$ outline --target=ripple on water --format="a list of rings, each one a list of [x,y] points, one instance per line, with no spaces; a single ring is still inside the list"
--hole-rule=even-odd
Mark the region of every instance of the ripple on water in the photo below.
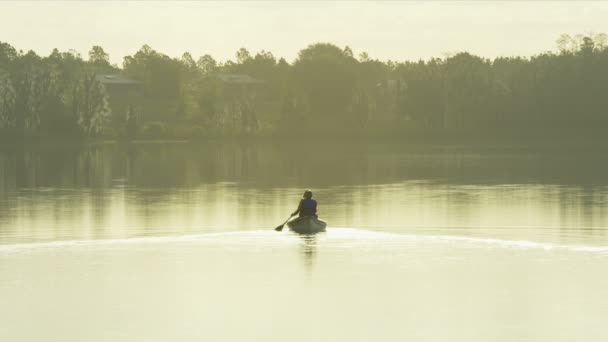
[[[322,244],[326,247],[343,248],[375,248],[408,246],[412,244],[432,246],[438,244],[449,244],[456,247],[467,248],[487,247],[502,248],[514,248],[524,250],[557,250],[608,254],[608,246],[596,245],[578,245],[560,244],[522,240],[516,240],[448,235],[414,234],[404,234],[375,231],[353,228],[333,228],[326,233],[322,233],[312,236],[304,236],[288,232],[279,233],[267,230],[252,230],[197,234],[161,236],[150,236],[119,239],[81,240],[70,240],[14,244],[0,245],[0,253],[4,253],[50,249],[95,248],[164,244],[197,244],[203,246],[217,246],[247,248],[274,248],[289,247],[302,242],[301,238],[308,239],[316,244]]]

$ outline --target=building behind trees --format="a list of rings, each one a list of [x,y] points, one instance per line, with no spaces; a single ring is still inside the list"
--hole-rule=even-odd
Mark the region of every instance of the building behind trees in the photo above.
[[[121,68],[110,64],[108,54],[99,46],[93,46],[86,61],[74,51],[61,52],[56,49],[47,57],[17,50],[5,42],[0,44],[0,139],[9,141],[41,138],[119,138],[126,137],[191,139],[214,137],[294,135],[294,131],[306,132],[309,136],[381,137],[434,139],[445,138],[516,139],[525,138],[582,138],[600,136],[608,120],[608,98],[604,94],[608,85],[608,52],[605,34],[592,36],[562,36],[557,40],[559,50],[528,57],[500,57],[492,60],[465,53],[427,60],[398,62],[376,60],[363,51],[357,58],[351,48],[324,43],[314,44],[302,49],[292,64],[264,50],[254,54],[243,48],[236,52],[235,61],[218,62],[212,56],[204,55],[197,59],[187,52],[179,58],[172,58],[146,45],[131,56],[126,56]]]

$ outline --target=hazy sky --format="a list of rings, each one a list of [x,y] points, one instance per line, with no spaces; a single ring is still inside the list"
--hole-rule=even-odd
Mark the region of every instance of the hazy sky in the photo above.
[[[123,56],[132,54],[145,44],[172,56],[179,56],[187,50],[196,58],[206,52],[221,60],[231,59],[238,48],[245,47],[254,52],[263,49],[268,50],[291,61],[300,49],[314,42],[332,42],[341,46],[349,45],[356,54],[366,50],[373,58],[400,60],[426,58],[461,51],[467,51],[487,57],[502,55],[529,55],[556,48],[555,41],[561,33],[608,32],[608,2],[532,2],[516,1],[494,2],[382,1],[378,2],[348,1],[276,1],[263,2],[137,1],[74,1],[12,2],[0,1],[0,39],[22,50],[34,49],[39,54],[48,55],[54,46],[62,50],[74,49],[85,55],[92,45],[101,45],[110,54],[112,61],[121,64]]]

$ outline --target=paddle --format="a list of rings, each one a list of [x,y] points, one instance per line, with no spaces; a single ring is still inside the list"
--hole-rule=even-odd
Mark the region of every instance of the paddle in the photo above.
[[[284,223],[280,225],[275,228],[276,231],[283,231],[281,230],[285,227],[283,226],[295,215],[290,215],[290,216]]]

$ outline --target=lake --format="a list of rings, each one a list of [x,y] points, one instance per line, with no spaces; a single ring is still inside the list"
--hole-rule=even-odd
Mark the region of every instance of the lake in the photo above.
[[[608,273],[608,148],[557,148],[418,146],[399,144],[331,143],[299,144],[254,142],[185,144],[159,143],[131,144],[0,146],[0,341],[467,341],[608,341]],[[306,187],[312,189],[319,204],[319,216],[328,222],[328,232],[310,236],[272,230],[290,215]]]

